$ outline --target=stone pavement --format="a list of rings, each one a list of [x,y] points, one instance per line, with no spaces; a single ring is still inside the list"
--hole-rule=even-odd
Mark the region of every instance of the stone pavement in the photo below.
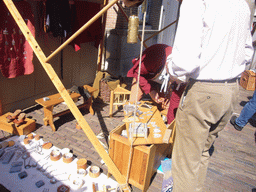
[[[211,157],[204,189],[205,192],[232,192],[239,191],[249,192],[256,188],[256,166],[255,133],[256,122],[253,118],[241,132],[236,131],[229,123],[219,135],[214,145],[213,155]],[[101,167],[104,173],[107,174],[107,167],[103,163],[99,155],[91,144],[83,131],[76,129],[76,121],[71,113],[54,119],[54,123],[56,127],[57,131],[53,132],[50,126],[45,126],[43,123],[43,109],[40,105],[35,105],[23,110],[29,118],[36,120],[36,133],[42,136],[44,141],[49,141],[59,148],[70,148],[78,158],[86,158],[92,164]],[[95,101],[93,107],[95,111],[95,115],[91,115],[87,110],[80,110],[91,128],[105,147],[108,148],[108,138],[109,132],[118,126],[123,124],[123,113],[121,109],[114,114],[113,118],[109,118],[109,105],[104,103]],[[239,98],[239,104],[235,110],[235,113],[239,114],[242,108],[252,95],[254,91],[247,91],[241,88]],[[163,176],[161,173],[157,173],[153,178],[153,180],[148,190],[150,192],[154,192],[161,191]],[[54,110],[55,113],[66,109],[68,107],[64,104],[59,104]],[[12,136],[6,132],[0,131],[0,141]],[[141,191],[133,186],[133,191]],[[76,103],[79,104],[80,100]]]

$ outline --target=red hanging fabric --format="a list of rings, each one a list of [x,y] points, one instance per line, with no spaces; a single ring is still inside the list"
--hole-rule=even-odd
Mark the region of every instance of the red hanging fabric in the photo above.
[[[34,67],[32,62],[33,56],[33,51],[27,40],[25,38],[6,6],[2,1],[0,4],[0,64],[0,69],[3,75],[8,78],[14,78],[22,75],[26,75],[30,74],[34,71]],[[21,1],[19,2],[15,2],[15,5],[26,23],[31,32],[34,37],[35,35],[34,18],[31,7],[29,3],[25,1]]]
[[[101,10],[101,5],[97,3],[90,2],[84,1],[75,1],[74,5],[72,5],[72,13],[73,19],[72,19],[74,24],[72,28],[72,30],[74,33],[78,30],[94,16]],[[75,38],[71,44],[72,44],[77,52],[80,48],[80,44],[82,43],[91,42],[95,41],[95,47],[98,48],[98,46],[103,36],[102,29],[101,18],[99,18],[84,31],[79,36]]]

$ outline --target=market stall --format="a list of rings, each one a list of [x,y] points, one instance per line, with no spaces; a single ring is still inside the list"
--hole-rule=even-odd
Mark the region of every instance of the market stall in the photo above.
[[[53,58],[59,53],[78,36],[99,18],[111,7],[119,1],[117,0],[112,1],[109,3],[105,2],[104,7],[60,46],[46,58],[46,56],[35,39],[32,33],[24,21],[19,12],[11,0],[4,0],[4,2],[32,49],[55,87],[75,118],[82,129],[100,156],[107,166],[109,171],[115,178],[121,191],[130,191],[129,182],[129,170],[128,175],[124,175],[110,156],[103,147],[81,113],[55,71],[50,63]],[[19,172],[20,176],[15,178],[15,185],[3,179],[11,189],[18,187],[16,185],[24,190],[42,186],[46,186],[46,190],[53,186],[57,187],[57,184],[49,184],[49,182],[43,181],[44,175],[32,168],[30,168],[29,173]],[[41,152],[49,155],[51,161],[52,156],[58,158],[49,163],[63,170],[63,164],[61,158],[65,157],[61,149],[53,148],[50,151],[48,148],[48,153],[44,150]],[[68,177],[66,180],[61,182],[70,184],[72,189],[78,186],[84,187],[83,182],[79,176],[79,179]],[[22,152],[24,156],[25,151],[32,147],[34,142],[29,142],[25,148],[22,147],[26,138],[17,137],[15,142],[18,142],[21,146]],[[157,141],[158,144],[164,143],[165,133],[168,129],[164,123],[160,123],[160,130],[163,132],[160,139],[162,141]],[[66,168],[75,174],[73,175],[79,174],[76,165],[76,158],[70,164],[72,168]],[[85,174],[83,175],[89,179],[86,182],[90,184],[85,189],[91,189],[93,180],[91,182],[90,173],[90,167],[86,170],[89,174]],[[169,132],[165,142],[168,144],[172,144],[174,133]],[[22,183],[21,179],[31,176],[32,182],[28,182],[28,184]],[[36,161],[43,158],[34,153],[29,155]],[[131,163],[132,150],[134,146],[130,142],[131,152],[128,165],[130,168],[132,161]],[[150,174],[146,174],[146,186],[148,186],[150,178],[152,175],[150,171]],[[151,144],[153,145],[156,143],[152,140],[148,143],[144,141],[139,145]],[[10,165],[2,167],[5,172],[10,171]],[[112,181],[108,183],[108,179],[106,178],[102,180],[108,184],[112,183]],[[104,187],[105,183],[99,183],[99,187]],[[3,156],[4,161],[6,157],[9,165],[10,162],[8,157]],[[157,111],[158,118],[162,118]],[[25,166],[25,159],[28,157],[24,157],[24,162],[23,166]],[[36,145],[39,146],[43,146],[43,143]],[[153,164],[149,164],[149,170]],[[143,184],[142,190],[146,189]],[[16,167],[16,161],[15,159],[14,167]],[[15,150],[21,148],[18,147],[13,149]],[[113,185],[117,184],[113,180]],[[56,162],[62,162],[57,165]],[[152,116],[154,113],[148,115]],[[40,162],[39,164],[39,170],[40,168]],[[57,180],[61,180],[58,177]],[[77,188],[73,190],[79,190]],[[152,138],[150,135],[149,139]],[[162,155],[167,153],[163,153]],[[142,41],[143,43],[143,36]]]

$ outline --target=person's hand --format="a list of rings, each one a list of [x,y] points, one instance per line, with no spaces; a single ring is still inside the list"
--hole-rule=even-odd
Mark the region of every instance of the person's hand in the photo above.
[[[169,107],[169,97],[164,97],[155,90],[150,90],[152,91],[148,94],[151,96],[152,100],[158,104],[159,104],[162,109],[168,109]]]
[[[159,103],[158,101],[159,97],[159,95],[157,91],[155,90],[151,90],[149,94],[153,101],[156,101],[154,102]]]

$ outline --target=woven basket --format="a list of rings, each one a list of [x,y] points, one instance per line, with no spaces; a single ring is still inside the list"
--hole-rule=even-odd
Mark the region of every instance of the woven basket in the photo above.
[[[110,98],[111,90],[107,83],[104,79],[101,79],[100,84],[100,96],[104,103],[105,102],[107,103],[110,102]]]
[[[117,77],[108,76],[104,78],[103,77],[100,81],[99,90],[100,93],[99,94],[103,102],[109,103],[110,101],[111,91],[114,90],[119,84],[122,87],[126,87],[126,83],[124,79],[121,77],[115,78]]]

